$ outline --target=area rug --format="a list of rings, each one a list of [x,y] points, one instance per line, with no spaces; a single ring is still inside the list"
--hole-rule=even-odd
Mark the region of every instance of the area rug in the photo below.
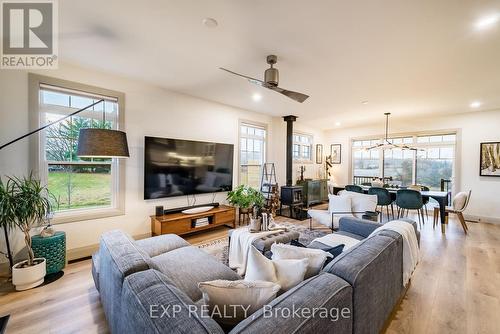
[[[219,261],[228,266],[229,258],[229,247],[228,238],[226,237],[208,241],[210,242],[203,243],[196,245],[199,248],[211,255],[215,257]],[[329,233],[325,231],[317,229],[310,230],[308,227],[288,222],[281,222],[280,220],[279,225],[285,227],[289,230],[293,231],[297,231],[299,234],[299,242],[304,245],[307,245],[313,240]]]

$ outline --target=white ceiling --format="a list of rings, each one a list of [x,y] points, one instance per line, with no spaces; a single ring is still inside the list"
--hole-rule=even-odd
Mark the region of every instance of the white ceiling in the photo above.
[[[342,122],[341,127],[376,121],[383,122],[383,112],[390,111],[395,118],[465,112],[470,111],[469,104],[476,99],[483,102],[479,110],[500,108],[500,24],[481,31],[474,28],[475,22],[482,17],[500,12],[500,1],[412,0],[349,1],[239,0],[152,0],[146,1],[102,0],[60,0],[60,60],[71,62],[151,82],[176,91],[235,106],[278,116],[293,114],[310,125],[324,129],[335,128],[335,122]],[[311,96],[303,105],[219,70],[220,66],[261,79],[267,66],[264,58],[269,54],[277,54],[281,87],[305,93]],[[214,17],[219,23],[217,28],[207,28],[201,23],[204,17]],[[252,95],[257,92],[264,96],[260,102],[253,101]]]

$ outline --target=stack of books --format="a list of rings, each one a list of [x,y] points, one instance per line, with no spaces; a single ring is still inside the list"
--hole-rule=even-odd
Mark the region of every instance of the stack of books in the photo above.
[[[196,228],[209,225],[209,217],[205,217],[203,218],[199,218],[193,221],[193,227]]]

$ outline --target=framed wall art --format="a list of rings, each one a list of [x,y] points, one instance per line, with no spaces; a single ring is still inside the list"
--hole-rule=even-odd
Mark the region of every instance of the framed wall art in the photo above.
[[[330,147],[331,163],[336,164],[341,164],[341,144],[332,144]]]
[[[486,142],[480,144],[480,176],[500,177],[500,142]]]

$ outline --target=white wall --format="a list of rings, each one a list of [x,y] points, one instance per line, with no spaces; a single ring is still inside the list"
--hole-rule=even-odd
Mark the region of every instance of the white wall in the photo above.
[[[324,133],[323,131],[306,126],[300,123],[300,118],[294,124],[294,131],[312,135],[314,143],[313,146],[313,163],[293,163],[293,174],[292,178],[294,185],[299,176],[299,169],[302,164],[306,167],[306,171],[303,176],[306,178],[311,178],[315,179],[318,178],[318,173],[320,169],[324,169],[324,164],[315,164],[315,152],[316,144],[323,144],[323,155],[327,154],[326,147],[324,143]],[[272,148],[273,154],[269,156],[269,162],[274,162],[278,165],[277,172],[277,180],[280,185],[284,185],[286,182],[286,170],[285,166],[286,156],[286,141],[276,140],[271,144]],[[272,126],[275,138],[286,138],[286,122],[281,118],[272,118],[273,126]]]
[[[456,169],[458,182],[456,191],[465,191],[472,189],[471,201],[467,213],[470,217],[492,222],[500,222],[500,178],[490,177],[479,177],[480,142],[500,141],[500,110],[460,114],[444,117],[435,117],[417,118],[401,121],[395,120],[390,122],[391,133],[399,133],[455,129],[459,130],[458,155],[459,162]],[[328,144],[338,143],[342,144],[342,164],[334,166],[333,173],[333,181],[338,184],[350,184],[349,173],[351,155],[350,148],[351,138],[370,136],[380,136],[383,132],[383,121],[379,124],[371,124],[366,126],[351,128],[330,130],[325,133],[325,139]]]
[[[127,132],[131,157],[125,160],[126,168],[126,199],[124,216],[62,224],[55,226],[59,230],[66,231],[68,251],[97,244],[99,236],[106,231],[117,228],[122,229],[132,235],[143,235],[150,232],[150,224],[149,215],[153,214],[155,205],[163,205],[168,208],[188,205],[185,197],[163,200],[143,201],[143,143],[145,135],[231,143],[238,149],[238,123],[240,119],[268,124],[268,157],[270,162],[276,162],[279,183],[284,185],[284,154],[285,136],[281,129],[285,123],[282,119],[192,97],[133,80],[81,68],[64,63],[59,70],[40,71],[36,73],[118,91],[125,93],[125,131]],[[28,76],[26,71],[0,71],[0,144],[28,132]],[[29,171],[28,158],[28,139],[0,151],[0,175],[26,175]],[[197,204],[211,201],[213,195],[198,195]],[[23,248],[23,241],[19,238],[13,238],[14,250]],[[235,162],[234,185],[237,181],[237,151],[235,151]],[[225,198],[225,193],[219,193],[216,200],[222,202]],[[4,240],[0,239],[2,249],[4,249]],[[279,152],[274,151],[279,148]]]

